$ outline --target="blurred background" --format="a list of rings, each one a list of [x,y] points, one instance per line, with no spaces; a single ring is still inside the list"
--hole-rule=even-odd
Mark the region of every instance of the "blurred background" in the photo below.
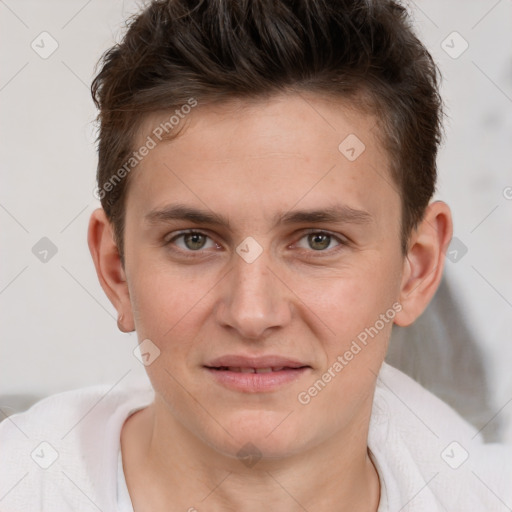
[[[96,164],[94,119],[96,114],[89,90],[97,60],[120,36],[125,18],[138,11],[138,4],[131,1],[101,0],[0,0],[0,141],[1,147],[0,228],[0,420],[49,394],[99,383],[136,383],[147,380],[144,368],[133,354],[138,342],[135,334],[121,334],[117,329],[115,312],[99,286],[85,241],[89,214],[100,205],[93,195]],[[438,198],[450,203],[454,218],[454,238],[448,251],[444,282],[430,307],[413,327],[394,330],[388,360],[443,398],[480,429],[486,439],[512,441],[512,92],[512,2],[508,0],[420,0],[406,3],[417,31],[437,62],[443,75],[442,91],[447,112],[445,141],[439,159]]]

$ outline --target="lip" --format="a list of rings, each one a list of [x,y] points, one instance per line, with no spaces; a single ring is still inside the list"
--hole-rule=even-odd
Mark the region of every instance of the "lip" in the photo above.
[[[309,366],[307,363],[287,358],[277,355],[271,355],[256,357],[251,357],[239,355],[226,355],[214,359],[206,364],[205,366],[210,368],[219,367],[261,368],[280,367],[299,368],[305,366]]]
[[[284,386],[298,379],[312,369],[308,364],[274,355],[259,357],[250,357],[234,355],[227,355],[214,359],[203,367],[217,383],[232,390],[247,393],[258,393],[275,391]],[[245,373],[229,370],[229,368],[236,368],[237,370],[253,368],[257,369],[268,368],[278,368],[278,370],[264,373]]]

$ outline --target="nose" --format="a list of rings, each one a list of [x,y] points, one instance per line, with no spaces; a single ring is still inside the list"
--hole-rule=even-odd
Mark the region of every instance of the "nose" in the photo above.
[[[255,340],[264,338],[269,332],[285,326],[290,322],[292,314],[290,296],[289,291],[271,268],[269,259],[265,251],[254,261],[249,263],[235,253],[234,258],[234,267],[221,282],[220,299],[216,309],[216,318],[220,325],[234,329],[241,338]]]

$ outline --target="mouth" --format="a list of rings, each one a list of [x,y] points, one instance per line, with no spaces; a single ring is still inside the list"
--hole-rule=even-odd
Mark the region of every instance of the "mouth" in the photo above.
[[[238,373],[260,373],[258,374],[266,373],[279,372],[285,370],[299,370],[303,368],[309,368],[309,366],[303,365],[305,366],[293,367],[286,366],[274,367],[237,367],[231,367],[225,366],[213,367],[205,366],[211,370],[222,371],[228,371]]]
[[[295,369],[308,366],[306,362],[278,355],[252,356],[248,356],[240,354],[228,354],[214,359],[208,362],[205,366],[211,368],[222,370],[226,370],[235,371],[245,369],[277,371],[283,368]]]
[[[287,360],[280,357],[250,358],[235,356],[227,356],[213,361],[204,367],[216,383],[235,391],[246,393],[258,393],[275,391],[296,380],[313,369],[309,365],[296,361]]]

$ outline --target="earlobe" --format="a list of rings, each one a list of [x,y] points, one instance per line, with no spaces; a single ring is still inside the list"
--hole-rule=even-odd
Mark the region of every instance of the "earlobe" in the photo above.
[[[99,208],[91,214],[88,232],[88,245],[96,270],[99,281],[103,289],[110,301],[116,309],[118,314],[118,327],[123,332],[130,332],[134,330],[134,322],[127,280],[117,246],[115,242],[111,225],[103,209]]]
[[[411,235],[408,252],[404,260],[400,293],[400,302],[403,310],[395,316],[396,325],[405,326],[412,324],[423,312],[436,292],[442,277],[446,250],[451,240],[453,227],[450,210],[447,204],[441,201],[436,201],[429,205],[421,222]]]

